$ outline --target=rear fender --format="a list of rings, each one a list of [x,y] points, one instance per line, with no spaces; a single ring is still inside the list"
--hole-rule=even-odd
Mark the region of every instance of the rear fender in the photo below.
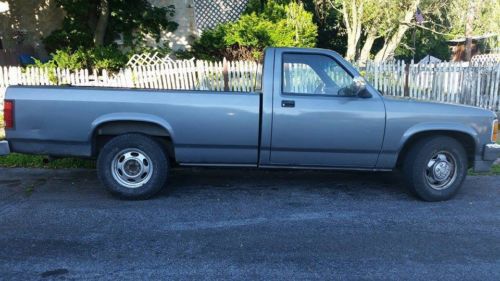
[[[165,120],[154,115],[139,113],[112,113],[101,116],[93,121],[91,125],[92,127],[88,139],[91,140],[93,138],[97,128],[102,125],[107,123],[114,122],[121,122],[119,121],[128,122],[142,122],[154,124],[159,126],[165,129],[168,135],[174,143],[175,135],[173,129],[169,123]]]

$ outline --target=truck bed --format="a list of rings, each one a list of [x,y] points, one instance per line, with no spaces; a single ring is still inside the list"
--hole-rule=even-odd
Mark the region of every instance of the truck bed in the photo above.
[[[8,130],[7,134],[12,150],[18,152],[63,156],[75,156],[92,157],[92,137],[98,127],[114,120],[121,120],[125,117],[133,121],[154,123],[164,128],[168,133],[175,147],[176,159],[179,163],[208,164],[226,164],[235,163],[256,165],[258,158],[260,102],[261,96],[255,93],[240,93],[197,91],[178,91],[131,89],[72,87],[40,87],[17,86],[8,88],[5,98],[15,100],[15,130]]]

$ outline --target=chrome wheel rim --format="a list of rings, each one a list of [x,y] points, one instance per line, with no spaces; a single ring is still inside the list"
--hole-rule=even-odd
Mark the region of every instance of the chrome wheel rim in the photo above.
[[[154,166],[149,156],[141,150],[134,148],[128,148],[117,153],[112,162],[111,167],[113,178],[121,185],[127,188],[139,188],[148,182],[152,177]]]
[[[428,183],[433,189],[438,190],[442,190],[448,188],[455,181],[457,174],[457,164],[455,157],[451,154],[445,151],[440,151],[432,156],[428,162],[426,167],[425,174],[426,179]]]

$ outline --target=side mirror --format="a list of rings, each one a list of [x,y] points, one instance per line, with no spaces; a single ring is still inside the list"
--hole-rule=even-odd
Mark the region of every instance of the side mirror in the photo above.
[[[352,88],[355,95],[361,98],[370,98],[372,97],[371,93],[367,90],[366,85],[366,81],[361,77],[356,77],[353,79]]]

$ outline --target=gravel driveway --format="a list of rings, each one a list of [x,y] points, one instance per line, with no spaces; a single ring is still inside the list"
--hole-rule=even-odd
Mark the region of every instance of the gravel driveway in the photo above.
[[[194,169],[176,170],[170,181],[170,190],[149,201],[119,201],[107,194],[98,182],[94,170],[48,170],[0,169],[0,280],[116,280],[219,279],[224,278],[248,280],[334,279],[399,280],[500,280],[500,177],[469,177],[460,193],[454,200],[438,203],[421,202],[408,195],[402,187],[401,180],[393,174],[280,171]]]

